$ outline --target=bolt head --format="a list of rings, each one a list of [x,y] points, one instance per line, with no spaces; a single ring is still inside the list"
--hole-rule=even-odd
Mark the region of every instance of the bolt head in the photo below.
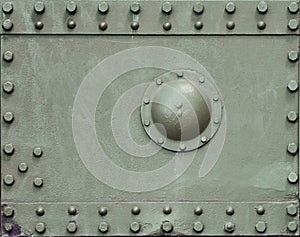
[[[36,224],[35,228],[36,232],[40,233],[44,233],[46,229],[46,225],[42,222],[40,222]]]
[[[44,25],[42,21],[37,21],[35,24],[35,28],[39,30],[43,29]]]
[[[172,232],[173,228],[173,225],[168,221],[164,221],[161,226],[162,231],[166,233],[168,233]]]
[[[257,214],[259,215],[263,215],[265,212],[265,208],[262,206],[258,206],[256,209]]]
[[[38,158],[42,156],[43,155],[43,151],[41,147],[34,147],[33,149],[33,153],[34,157],[37,157]]]
[[[77,227],[76,222],[72,221],[70,221],[67,225],[67,231],[70,233],[75,233],[77,231]]]
[[[172,11],[172,4],[169,2],[164,2],[162,6],[162,11],[166,14],[170,14]]]
[[[76,215],[77,214],[77,210],[74,206],[70,206],[68,209],[68,213],[71,215]]]
[[[77,4],[73,1],[69,1],[68,3],[67,1],[66,9],[70,14],[74,14],[76,12],[77,8]]]
[[[287,206],[286,211],[287,209],[287,214],[291,216],[296,216],[298,211],[298,206],[294,204],[291,204]]]
[[[228,208],[227,206],[226,213],[228,215],[233,215],[234,213],[234,208],[230,206]]]
[[[200,207],[196,207],[194,210],[194,214],[197,215],[201,215],[203,213],[203,209]]]
[[[167,31],[169,31],[172,27],[172,26],[170,22],[167,22],[163,24],[163,29]]]
[[[13,5],[12,2],[6,2],[4,3],[3,3],[2,7],[2,11],[7,14],[12,13],[13,9]]]
[[[163,208],[163,213],[166,214],[170,214],[172,211],[171,207],[167,206]]]
[[[14,114],[11,112],[6,112],[3,116],[3,120],[7,123],[12,123],[14,119]]]
[[[36,13],[40,13],[39,14],[44,12],[45,10],[45,6],[43,2],[39,1],[37,1],[34,5],[34,10]]]
[[[7,19],[3,21],[2,26],[3,30],[8,31],[12,30],[13,26],[13,22],[9,19]]]
[[[204,226],[199,220],[197,223],[196,221],[193,225],[193,230],[198,233],[202,232],[204,228]]]
[[[6,51],[3,53],[3,57],[4,61],[9,62],[11,62],[13,60],[14,56],[12,52],[10,51]]]
[[[135,14],[139,13],[140,9],[140,4],[137,2],[133,2],[130,6],[130,11]]]
[[[101,22],[99,25],[99,29],[103,31],[105,31],[106,30],[108,26],[106,22]]]
[[[34,179],[33,183],[35,187],[39,188],[43,186],[43,179],[38,177]]]
[[[265,222],[263,221],[258,221],[255,226],[256,231],[259,233],[264,233],[266,231],[267,227]]]
[[[12,186],[14,184],[14,180],[15,181],[13,176],[11,175],[6,175],[4,178],[4,184],[8,186]]]
[[[6,82],[4,82],[2,88],[5,93],[9,94],[13,92],[14,88],[14,84],[12,82],[8,81]]]
[[[109,6],[107,2],[102,2],[100,3],[99,3],[98,7],[98,11],[103,14],[106,14],[109,10]]]
[[[28,168],[27,164],[24,162],[23,162],[19,164],[18,167],[19,172],[23,173],[27,172]]]
[[[201,139],[202,144],[203,143],[207,143],[207,137],[206,136],[202,136]]]
[[[101,222],[98,227],[98,228],[101,233],[107,233],[109,229],[109,227],[108,223],[104,222]]]
[[[132,213],[132,214],[136,215],[140,214],[140,210],[141,211],[139,207],[135,206],[134,206],[131,211]]]
[[[3,148],[4,153],[7,155],[12,155],[13,154],[15,149],[14,148],[13,144],[9,143],[7,144],[5,144]]]
[[[76,26],[76,22],[73,20],[69,20],[67,24],[68,28],[70,29],[74,29]]]
[[[268,10],[268,6],[266,2],[264,1],[260,1],[257,6],[257,11],[261,14],[265,14]]]
[[[5,208],[4,206],[3,215],[6,217],[13,217],[14,215],[14,209],[12,207],[8,206],[6,206]]]
[[[225,11],[229,14],[233,14],[235,12],[236,8],[235,4],[232,2],[228,2],[230,3],[227,3],[225,7]]]
[[[140,230],[140,224],[137,222],[132,222],[130,225],[130,230],[135,233],[138,233]]]
[[[288,121],[293,123],[296,122],[298,118],[298,114],[294,111],[289,111],[288,115],[287,116]]]
[[[107,215],[108,211],[106,207],[100,207],[99,212],[98,210],[99,214],[99,215],[103,216]]]
[[[183,151],[186,149],[186,145],[184,144],[180,144],[179,148],[182,152]]]
[[[288,59],[292,62],[296,62],[298,60],[299,56],[297,51],[289,51],[288,55]]]
[[[298,175],[294,172],[290,172],[290,173],[287,178],[290,183],[293,184],[297,183],[298,179]]]
[[[204,7],[202,3],[198,2],[194,4],[193,9],[194,13],[198,14],[202,14],[204,10]]]
[[[266,23],[263,21],[259,21],[257,24],[257,28],[260,30],[264,30],[266,27]]]
[[[299,10],[299,8],[297,2],[291,2],[288,7],[289,12],[293,14],[297,13]]]
[[[132,22],[131,25],[132,30],[137,30],[139,27],[139,22]]]
[[[289,143],[287,147],[287,151],[292,155],[296,155],[298,150],[298,147],[296,143]]]
[[[230,222],[226,222],[228,223],[225,223],[224,228],[225,231],[229,233],[230,233],[234,232],[235,228],[235,227],[234,223]]]
[[[203,25],[204,24],[200,21],[196,21],[194,25],[195,29],[199,30],[202,29]]]
[[[288,28],[292,31],[296,31],[298,28],[299,24],[297,19],[292,19],[290,20],[289,20],[288,24]]]
[[[298,225],[296,221],[292,221],[288,223],[287,228],[290,232],[296,232],[298,228]]]
[[[298,89],[298,84],[295,80],[291,80],[291,82],[290,80],[287,86],[287,88],[288,88],[290,92],[296,92]]]
[[[236,24],[232,21],[228,21],[226,25],[227,29],[231,30],[234,29],[235,25]]]
[[[5,223],[4,226],[4,230],[7,232],[11,232],[13,229],[13,225],[10,223]]]
[[[40,206],[40,208],[39,206],[36,210],[36,215],[41,216],[43,216],[45,213],[45,209],[44,208]]]

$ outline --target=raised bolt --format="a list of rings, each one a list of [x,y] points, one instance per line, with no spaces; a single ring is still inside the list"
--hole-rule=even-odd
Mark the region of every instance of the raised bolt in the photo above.
[[[99,212],[98,210],[99,215],[103,216],[107,215],[108,211],[106,207],[100,207]]]
[[[163,24],[163,29],[167,31],[169,31],[172,27],[172,26],[170,22],[167,22]]]
[[[201,215],[203,213],[203,209],[200,207],[196,207],[194,210],[194,214],[197,215]]]
[[[36,210],[36,215],[41,216],[43,216],[45,213],[45,209],[44,208],[40,206],[40,208],[39,206]]]
[[[145,126],[149,126],[150,125],[150,121],[149,120],[145,120],[144,123]]]
[[[14,213],[14,209],[13,208],[9,206],[5,206],[3,211],[3,215],[6,217],[13,217]]]
[[[291,122],[296,122],[298,117],[297,113],[294,111],[289,111],[288,115],[287,116],[288,121]]]
[[[231,30],[234,29],[235,25],[236,24],[232,21],[228,21],[226,25],[227,29]]]
[[[70,221],[67,225],[67,227],[66,228],[69,233],[75,233],[77,231],[77,227],[76,222],[72,221]]]
[[[106,22],[101,22],[99,25],[99,29],[103,31],[105,31],[106,30],[108,26]]]
[[[156,84],[159,85],[163,84],[162,83],[162,80],[160,78],[156,80]]]
[[[194,13],[198,14],[202,14],[204,10],[204,7],[202,3],[198,2],[196,2],[193,7],[193,9]]]
[[[13,227],[11,223],[5,223],[4,226],[4,230],[7,232],[11,232],[13,229]]]
[[[200,21],[196,21],[194,25],[195,29],[199,30],[202,29],[203,25],[204,24]]]
[[[6,112],[3,116],[4,121],[7,123],[12,123],[14,119],[14,116],[12,112]]]
[[[291,2],[288,7],[289,12],[293,14],[297,13],[299,10],[299,8],[297,2]]]
[[[224,229],[225,231],[229,233],[230,233],[234,232],[235,228],[235,225],[231,222],[227,222],[226,224],[225,222]]]
[[[74,29],[76,26],[76,22],[73,20],[69,20],[67,24],[68,28],[70,29]]]
[[[46,225],[42,222],[40,222],[36,224],[35,228],[36,232],[40,233],[44,233],[46,229]]]
[[[164,139],[161,137],[159,137],[157,141],[159,144],[163,144],[164,143]]]
[[[293,221],[292,221],[288,223],[287,228],[290,232],[296,232],[298,228],[298,226],[297,222]]]
[[[298,60],[299,56],[297,51],[289,51],[288,54],[288,59],[292,62],[296,62]]]
[[[77,6],[75,2],[73,1],[69,1],[68,3],[67,1],[66,9],[69,13],[74,14],[76,12],[77,8]]]
[[[2,26],[3,30],[8,31],[12,30],[13,26],[13,22],[9,19],[7,19],[3,21]]]
[[[137,222],[132,222],[130,225],[130,230],[135,233],[138,233],[140,230],[140,224]]]
[[[143,100],[144,104],[149,104],[150,102],[149,98],[147,97],[146,96]]]
[[[204,136],[201,137],[201,142],[204,143],[208,142],[207,141],[207,138]]]
[[[12,82],[8,81],[6,82],[4,82],[2,87],[4,92],[8,94],[12,93],[14,89],[14,84]]]
[[[289,182],[293,184],[297,183],[298,179],[298,175],[294,172],[290,172],[290,173],[287,178]]]
[[[74,206],[70,206],[68,209],[68,213],[71,215],[76,215],[77,214],[77,210]]]
[[[266,23],[263,21],[259,21],[257,24],[257,28],[260,30],[264,30],[266,27]]]
[[[163,213],[166,214],[170,214],[172,211],[171,207],[167,206],[163,208]]]
[[[258,221],[255,226],[256,231],[260,233],[264,233],[266,231],[267,227],[265,222],[263,221]]]
[[[298,147],[296,143],[289,143],[287,147],[287,151],[292,155],[296,155],[298,150]]]
[[[288,24],[288,28],[292,31],[296,31],[298,28],[299,24],[297,19],[292,19],[290,20],[289,20]]]
[[[43,13],[45,10],[45,6],[43,2],[39,1],[37,1],[34,6],[34,9],[36,13]]]
[[[28,169],[28,167],[26,163],[24,162],[20,163],[18,166],[18,170],[23,173],[25,173]]]
[[[35,28],[39,30],[43,29],[44,25],[42,21],[37,21],[35,24]]]
[[[14,152],[14,148],[13,144],[9,143],[7,145],[6,143],[3,147],[3,150],[5,154],[10,155],[12,155]]]
[[[141,211],[139,207],[135,206],[134,206],[131,211],[132,213],[132,214],[136,215],[140,214],[140,210]]]
[[[140,4],[137,2],[133,2],[130,6],[130,11],[135,14],[139,13],[140,9]]]
[[[169,2],[164,2],[162,6],[162,11],[166,14],[170,14],[172,10],[172,4]]]
[[[230,3],[227,3],[225,7],[225,11],[229,14],[233,14],[235,12],[236,8],[234,3],[232,2],[228,2]]]
[[[259,215],[263,215],[265,212],[265,208],[262,206],[258,206],[256,209],[256,213]]]
[[[43,154],[42,148],[40,147],[34,147],[33,150],[33,155],[38,158],[39,156],[40,158]]]
[[[180,144],[179,149],[182,151],[184,151],[186,148],[185,144]]]
[[[101,233],[107,233],[109,229],[109,227],[108,223],[104,222],[101,222],[98,227],[98,228]]]
[[[103,14],[106,14],[108,11],[109,10],[109,6],[107,2],[103,2],[99,3],[98,7],[98,11]]]
[[[10,2],[5,2],[4,4],[3,2],[2,8],[3,12],[7,14],[12,12],[13,10],[13,4]]]
[[[168,233],[172,232],[173,228],[173,225],[168,221],[164,221],[161,226],[162,231]]]
[[[298,83],[294,80],[290,80],[287,86],[287,88],[288,88],[290,92],[296,92],[298,89]]]
[[[264,14],[268,11],[268,7],[266,2],[264,1],[260,1],[257,6],[257,11],[262,14]]]
[[[33,182],[34,186],[39,188],[43,186],[43,179],[38,177],[36,178],[35,178]]]
[[[287,209],[287,214],[291,216],[296,216],[298,211],[297,209],[299,208],[295,205],[293,204],[291,204],[287,206],[286,211]]]
[[[13,60],[14,56],[12,52],[10,51],[6,51],[3,53],[3,57],[4,61],[9,62],[11,62]]]
[[[4,178],[4,184],[8,186],[12,186],[14,183],[14,177],[11,175],[6,175]]]
[[[219,124],[219,119],[217,118],[215,118],[214,121],[215,124]]]
[[[228,208],[227,206],[226,213],[228,215],[233,215],[234,213],[234,208],[230,206]]]
[[[205,79],[202,75],[199,79],[200,84],[201,83],[204,83],[205,81]]]
[[[139,27],[139,22],[132,22],[131,25],[132,30],[137,30]]]
[[[176,73],[178,75],[176,76],[180,78],[183,77],[184,73],[181,71],[180,71]]]
[[[193,226],[193,230],[198,233],[202,232],[204,228],[203,224],[199,221],[197,222],[195,222]]]

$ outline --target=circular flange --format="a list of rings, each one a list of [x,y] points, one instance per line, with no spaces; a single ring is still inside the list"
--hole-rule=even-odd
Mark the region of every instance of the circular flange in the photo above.
[[[150,138],[158,145],[168,150],[178,152],[195,150],[209,142],[216,133],[221,123],[223,106],[222,98],[215,86],[209,79],[195,71],[189,70],[175,70],[163,74],[154,80],[147,88],[144,95],[141,108],[141,118],[144,129]]]

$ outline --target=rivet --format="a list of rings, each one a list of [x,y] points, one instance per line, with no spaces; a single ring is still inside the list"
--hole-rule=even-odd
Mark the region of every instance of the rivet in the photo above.
[[[99,3],[98,7],[98,11],[103,14],[106,14],[109,10],[109,6],[107,2],[102,2],[100,3]]]
[[[268,7],[266,2],[264,1],[260,1],[257,6],[257,11],[262,14],[264,14],[268,11]]]
[[[265,222],[263,221],[258,221],[255,226],[256,231],[259,233],[264,233],[266,231],[267,227]]]
[[[292,19],[290,20],[289,20],[288,24],[288,28],[292,31],[296,31],[298,28],[299,24],[297,19]]]
[[[163,24],[163,29],[167,31],[171,29],[172,26],[170,22],[167,22]]]
[[[10,2],[5,2],[4,4],[3,2],[2,8],[3,12],[7,14],[12,13],[13,9],[13,4]]]
[[[12,186],[14,184],[14,180],[15,181],[13,176],[11,175],[6,175],[4,178],[4,184],[8,186]]]
[[[145,126],[149,126],[150,125],[150,121],[149,120],[145,120],[144,123]]]
[[[3,120],[7,123],[12,123],[14,119],[14,114],[11,112],[6,112],[3,116]]]
[[[140,214],[140,210],[141,211],[139,207],[135,206],[134,206],[131,211],[132,213],[132,214],[136,215]]]
[[[164,221],[161,226],[162,231],[166,233],[168,233],[172,232],[173,228],[173,225],[168,221]]]
[[[298,226],[297,222],[293,221],[292,221],[288,223],[287,228],[290,232],[296,232],[298,228]]]
[[[137,30],[139,27],[139,22],[134,21],[134,22],[131,23],[131,26],[132,30]]]
[[[288,59],[292,62],[296,62],[298,60],[299,56],[297,51],[289,51],[288,55]]]
[[[3,215],[6,217],[13,217],[14,215],[14,209],[13,208],[9,206],[5,206],[3,211]]]
[[[298,150],[298,147],[296,143],[289,143],[287,147],[287,151],[292,155],[296,155]]]
[[[36,178],[35,178],[33,182],[34,186],[39,188],[43,186],[43,179],[38,177]]]
[[[101,222],[98,227],[98,230],[102,233],[107,233],[109,229],[109,226],[107,222]]]
[[[171,207],[167,206],[163,208],[163,213],[168,215],[168,213],[169,215],[172,211]]]
[[[99,25],[99,29],[103,31],[105,31],[106,30],[108,26],[106,22],[101,22]]]
[[[193,230],[198,233],[202,232],[204,228],[204,225],[199,221],[197,222],[195,222],[193,226]]]
[[[137,2],[133,2],[130,6],[130,11],[135,14],[138,14],[140,10],[140,4]]]
[[[287,86],[287,88],[288,88],[290,92],[296,92],[298,89],[298,83],[294,80],[290,80]]]
[[[68,209],[69,216],[70,215],[76,215],[77,214],[77,210],[74,206],[70,206]]]
[[[289,182],[293,184],[297,183],[298,179],[298,175],[294,172],[290,172],[290,173],[287,178]]]
[[[197,215],[201,215],[203,213],[203,209],[200,207],[196,207],[194,210],[194,214]]]
[[[150,102],[149,98],[147,97],[146,96],[143,100],[144,104],[149,104]]]
[[[258,206],[256,209],[256,213],[259,215],[263,215],[265,212],[265,208],[262,206]]]
[[[46,225],[42,222],[40,222],[36,224],[35,228],[36,232],[40,233],[44,233],[46,229]]]
[[[226,213],[228,215],[233,215],[234,213],[234,208],[230,206],[228,208],[227,206]]]
[[[198,14],[202,14],[204,10],[204,7],[202,3],[198,2],[196,2],[193,7],[193,9],[194,13]]]
[[[229,232],[227,233],[231,233],[234,232],[235,228],[235,227],[234,223],[230,222],[226,222],[228,223],[225,223],[224,227],[224,231]]]
[[[11,143],[7,143],[9,144],[6,144],[3,146],[3,150],[5,154],[10,155],[12,155],[13,154],[15,149],[14,148],[13,144]]]
[[[201,138],[201,142],[204,143],[208,142],[207,141],[207,140],[206,136],[202,136]]]
[[[44,25],[42,21],[37,21],[35,24],[35,28],[39,30],[43,29]]]
[[[7,62],[11,62],[13,60],[14,56],[12,52],[10,51],[5,51],[3,54],[3,60]]]
[[[130,225],[130,230],[135,233],[138,233],[140,230],[140,224],[137,222],[132,222]]]
[[[7,19],[3,21],[2,26],[3,30],[8,31],[12,30],[13,26],[13,22],[9,19]]]
[[[202,75],[199,79],[200,84],[201,83],[204,83],[205,81],[205,79]]]
[[[196,21],[194,25],[195,29],[199,30],[202,29],[203,25],[204,24],[200,21]]]
[[[23,173],[27,172],[28,168],[27,164],[24,162],[20,163],[18,166],[18,170]]]
[[[43,216],[45,213],[45,209],[43,207],[39,206],[36,210],[36,215],[41,216]]]
[[[34,147],[33,150],[33,155],[38,158],[42,156],[43,155],[43,151],[41,147]]]
[[[219,124],[219,119],[217,118],[215,118],[214,121],[215,124]]]
[[[229,14],[233,14],[235,12],[236,8],[234,3],[232,2],[228,2],[230,3],[227,3],[225,7],[225,11]]]
[[[176,76],[180,78],[183,77],[184,73],[181,71],[180,71],[176,73],[178,75]]]
[[[157,141],[159,144],[163,144],[164,143],[164,139],[161,137],[160,136],[157,140]]]
[[[2,88],[5,93],[9,94],[13,92],[14,88],[14,84],[12,82],[8,81],[6,82],[4,82]]]
[[[257,24],[257,28],[260,30],[264,30],[266,27],[266,23],[263,21],[259,21]]]
[[[76,26],[76,22],[73,20],[69,20],[67,24],[68,28],[70,29],[74,29]]]
[[[183,151],[186,149],[186,145],[184,144],[180,144],[179,148],[182,152]]]
[[[166,14],[170,14],[172,10],[172,4],[169,2],[164,2],[162,6],[162,11]]]
[[[297,212],[298,207],[296,205],[292,204],[291,204],[287,206],[286,211],[287,209],[287,214],[291,216],[296,216],[298,211]]]
[[[98,210],[99,215],[103,216],[107,215],[108,211],[106,207],[100,207],[99,212]]]
[[[213,101],[217,102],[218,100],[219,102],[219,97],[213,97]]]
[[[289,12],[293,14],[297,13],[299,10],[299,8],[297,2],[291,2],[288,7]]]
[[[75,233],[77,231],[77,227],[76,222],[72,221],[70,221],[67,225],[67,227],[66,228],[69,233]]]
[[[45,10],[45,6],[43,2],[39,1],[37,1],[34,6],[34,9],[36,13],[43,13]]]
[[[157,80],[156,78],[156,83],[157,85],[161,85],[162,83],[162,81],[159,77]]]
[[[13,229],[13,225],[10,223],[5,223],[4,226],[4,230],[7,232],[11,232]]]
[[[69,13],[74,14],[76,12],[77,8],[77,4],[73,1],[69,1],[68,3],[67,1],[66,9]]]
[[[298,117],[297,113],[294,111],[289,111],[287,117],[288,121],[293,123],[297,121]]]
[[[232,21],[228,21],[226,25],[227,29],[231,30],[234,29],[235,25],[236,24]]]

